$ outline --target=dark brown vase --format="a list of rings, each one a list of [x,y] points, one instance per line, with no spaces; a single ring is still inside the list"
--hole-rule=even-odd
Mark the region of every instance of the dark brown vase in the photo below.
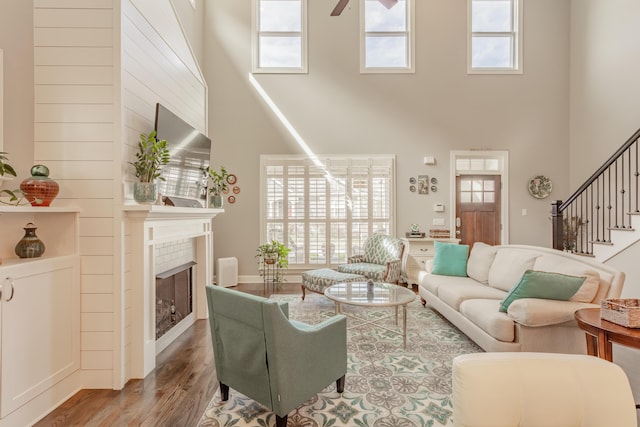
[[[26,199],[30,202],[32,206],[44,207],[48,207],[52,201],[57,195],[59,191],[59,187],[58,183],[48,177],[49,173],[49,169],[43,165],[34,165],[31,169],[31,177],[22,181],[20,188]]]
[[[24,237],[19,241],[15,248],[15,253],[21,258],[33,258],[40,257],[44,253],[45,249],[43,242],[39,239],[35,233],[36,227],[33,223],[29,223],[24,226],[25,233]]]

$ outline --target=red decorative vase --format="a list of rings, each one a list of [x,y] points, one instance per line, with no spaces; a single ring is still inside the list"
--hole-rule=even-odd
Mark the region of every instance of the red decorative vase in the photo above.
[[[34,165],[31,169],[31,177],[22,181],[20,188],[26,199],[30,202],[32,206],[43,207],[48,207],[53,199],[56,197],[59,191],[59,187],[58,183],[48,177],[49,173],[49,169],[43,165]]]

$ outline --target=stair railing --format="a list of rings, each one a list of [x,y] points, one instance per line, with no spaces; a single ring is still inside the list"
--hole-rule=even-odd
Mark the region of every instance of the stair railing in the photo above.
[[[631,223],[629,215],[639,213],[639,181],[640,177],[639,160],[639,150],[640,128],[574,193],[564,202],[557,200],[552,203],[552,236],[554,248],[592,256],[594,244],[611,245],[611,230],[631,230]]]

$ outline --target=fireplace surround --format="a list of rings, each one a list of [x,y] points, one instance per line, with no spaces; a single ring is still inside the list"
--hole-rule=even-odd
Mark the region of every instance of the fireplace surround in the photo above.
[[[198,319],[207,318],[205,285],[213,282],[213,238],[212,219],[224,210],[204,208],[187,208],[153,205],[132,205],[126,207],[125,236],[128,248],[127,262],[124,267],[127,279],[125,320],[126,324],[123,355],[127,360],[125,378],[145,378],[155,367],[156,354],[161,351]],[[163,261],[158,259],[159,248],[173,243],[187,242],[194,247],[192,274],[192,291],[193,311],[187,319],[168,331],[156,343],[156,292],[155,285],[158,265]]]

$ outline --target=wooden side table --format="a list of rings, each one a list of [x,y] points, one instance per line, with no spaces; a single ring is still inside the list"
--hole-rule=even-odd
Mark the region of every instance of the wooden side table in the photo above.
[[[579,327],[585,331],[587,343],[587,350],[588,354],[612,361],[612,343],[616,343],[622,345],[634,348],[640,349],[640,329],[630,328],[607,321],[600,318],[600,308],[588,308],[575,311],[575,318]]]

